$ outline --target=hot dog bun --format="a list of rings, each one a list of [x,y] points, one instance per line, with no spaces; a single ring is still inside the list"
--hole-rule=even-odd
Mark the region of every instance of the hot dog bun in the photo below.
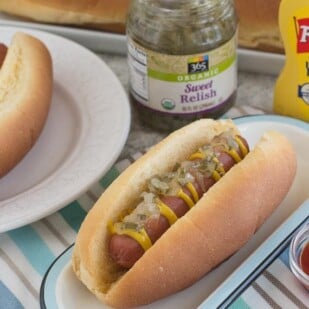
[[[34,21],[57,24],[81,26],[99,29],[103,29],[111,31],[124,33],[126,17],[130,0],[118,0],[114,1],[104,0],[80,0],[76,1],[52,0],[12,0],[8,1],[4,0],[0,0],[0,11],[30,19]]]
[[[244,0],[235,0],[235,5],[239,18],[239,33],[238,40],[239,46],[252,49],[270,52],[280,53],[284,53],[284,48],[279,28],[278,15],[280,0],[254,0],[250,1]]]
[[[195,122],[171,134],[128,168],[116,179],[102,195],[85,219],[77,236],[72,258],[73,269],[79,279],[102,301],[114,307],[131,307],[152,302],[189,286],[244,245],[284,198],[293,182],[296,170],[296,157],[291,145],[285,137],[275,132],[266,133],[255,147],[241,162],[236,165],[205,194],[190,211],[169,228],[161,237],[134,265],[130,270],[123,272],[113,263],[108,254],[108,245],[109,235],[107,225],[110,220],[115,220],[122,211],[136,203],[141,191],[145,189],[145,181],[156,174],[160,174],[172,169],[176,162],[182,161],[204,144],[212,140],[214,136],[228,129],[239,132],[231,120],[214,121],[207,118]]]
[[[87,28],[100,29],[120,33],[124,33],[128,10],[131,0],[125,0],[110,1],[106,0],[78,0],[80,1],[46,0],[0,0],[0,11],[23,18],[38,22],[65,25],[77,26]],[[242,47],[266,51],[283,53],[284,51],[278,24],[278,11],[280,0],[254,0],[250,1],[242,0],[235,0],[235,5],[239,19],[239,46]]]
[[[4,175],[12,169],[22,159],[35,143],[41,133],[47,117],[51,101],[53,80],[52,79],[52,62],[49,52],[43,43],[37,39],[27,34],[21,32],[17,32],[12,39],[0,71],[0,173],[0,177]]]

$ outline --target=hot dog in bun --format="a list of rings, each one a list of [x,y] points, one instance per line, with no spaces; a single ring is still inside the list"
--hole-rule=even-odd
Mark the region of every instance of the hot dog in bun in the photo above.
[[[51,55],[45,45],[39,40],[27,34],[20,32],[16,32],[12,39],[10,46],[0,45],[0,58],[2,62],[0,73],[0,178],[7,173],[20,162],[36,142],[43,128],[46,121],[51,101],[53,80]]]
[[[244,245],[283,200],[292,184],[296,170],[296,156],[290,143],[281,133],[267,131],[251,151],[245,139],[240,136],[237,128],[231,120],[220,120],[202,119],[174,132],[136,161],[119,176],[102,195],[86,217],[78,233],[72,257],[73,269],[77,276],[98,299],[111,306],[122,308],[147,304],[190,286],[221,262],[230,256]]]
[[[275,53],[284,53],[284,48],[279,26],[278,17],[280,4],[281,0],[253,0],[249,1],[245,0],[234,0],[235,6],[239,19],[239,24],[238,43],[240,47]]]
[[[0,0],[0,11],[14,15],[34,21],[55,24],[77,26],[88,28],[102,29],[115,32],[125,33],[125,27],[126,17],[130,0],[116,0],[112,1],[108,0],[29,0]]]

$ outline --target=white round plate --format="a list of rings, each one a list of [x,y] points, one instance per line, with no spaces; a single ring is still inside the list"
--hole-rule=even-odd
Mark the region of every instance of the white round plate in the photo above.
[[[270,236],[282,225],[284,230],[284,224],[289,217],[299,209],[301,204],[309,198],[308,188],[309,176],[308,150],[309,140],[309,124],[292,118],[268,115],[243,117],[233,120],[252,149],[265,131],[274,130],[281,132],[290,140],[297,154],[298,166],[296,177],[293,186],[285,199],[278,208],[249,241],[236,253],[190,287],[149,305],[139,308],[148,309],[163,309],[176,308],[180,309],[197,308],[215,308],[219,306],[199,306],[205,299],[216,302],[222,300],[222,296],[218,301],[218,294],[227,294],[226,287],[230,290],[231,286],[235,288],[257,267],[256,263],[265,260],[261,256],[261,250],[256,251],[262,244],[271,241]],[[75,276],[71,267],[71,257],[73,248],[69,247],[64,253],[57,258],[46,273],[41,286],[40,295],[41,308],[52,309],[63,309],[72,308],[79,309],[86,308],[90,309],[109,308],[98,301]],[[308,202],[303,207],[302,213],[308,214]],[[262,255],[268,252],[263,250]],[[220,293],[214,293],[218,289]],[[254,264],[251,258],[254,257]],[[270,243],[269,248],[273,248]]]
[[[45,127],[36,144],[20,163],[8,174],[0,179],[0,233],[35,221],[48,215],[65,206],[87,190],[94,182],[98,181],[117,159],[126,141],[130,127],[131,114],[128,98],[120,82],[103,60],[84,47],[67,39],[51,34],[35,30],[27,30],[22,28],[0,27],[0,40],[9,46],[12,35],[17,31],[21,31],[31,34],[44,42],[47,46],[53,59],[54,79],[53,97],[51,107]]]

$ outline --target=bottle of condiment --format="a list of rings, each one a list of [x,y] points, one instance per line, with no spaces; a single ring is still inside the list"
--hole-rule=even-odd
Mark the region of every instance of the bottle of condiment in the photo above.
[[[309,121],[309,8],[307,0],[282,0],[279,9],[279,25],[285,49],[286,58],[284,67],[280,75],[277,80],[274,91],[274,100],[273,105],[275,113],[297,118],[302,120]]]
[[[128,47],[128,58],[130,82],[130,96],[142,120],[147,124],[157,129],[171,131],[199,118],[218,118],[228,110],[235,102],[237,87],[237,64],[236,60],[237,18],[232,0],[133,0],[129,12],[127,25]]]

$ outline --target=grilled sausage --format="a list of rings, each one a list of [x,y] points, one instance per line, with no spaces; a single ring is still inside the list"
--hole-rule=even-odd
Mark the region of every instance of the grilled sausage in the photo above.
[[[109,244],[109,250],[111,258],[120,266],[127,268],[131,268],[139,258],[143,255],[145,251],[135,239],[127,235],[113,234]],[[144,228],[153,245],[161,236],[170,226],[168,219],[164,215],[160,214],[159,216],[150,217],[146,222]],[[200,177],[198,170],[193,167],[189,169],[190,174],[194,176],[193,186],[198,195],[198,199],[200,199],[216,181],[211,175],[204,175]],[[180,218],[188,212],[190,208],[186,202],[181,198],[177,196],[165,195],[160,195],[159,197],[160,201],[170,208],[177,217]],[[223,169],[226,173],[231,167],[237,163],[234,158],[220,147],[214,147],[218,161],[222,164]],[[182,187],[183,192],[193,200],[195,200],[190,190],[185,186]],[[249,150],[249,146],[244,138],[240,137],[239,138],[248,151]],[[240,148],[236,151],[242,159],[244,156]]]

